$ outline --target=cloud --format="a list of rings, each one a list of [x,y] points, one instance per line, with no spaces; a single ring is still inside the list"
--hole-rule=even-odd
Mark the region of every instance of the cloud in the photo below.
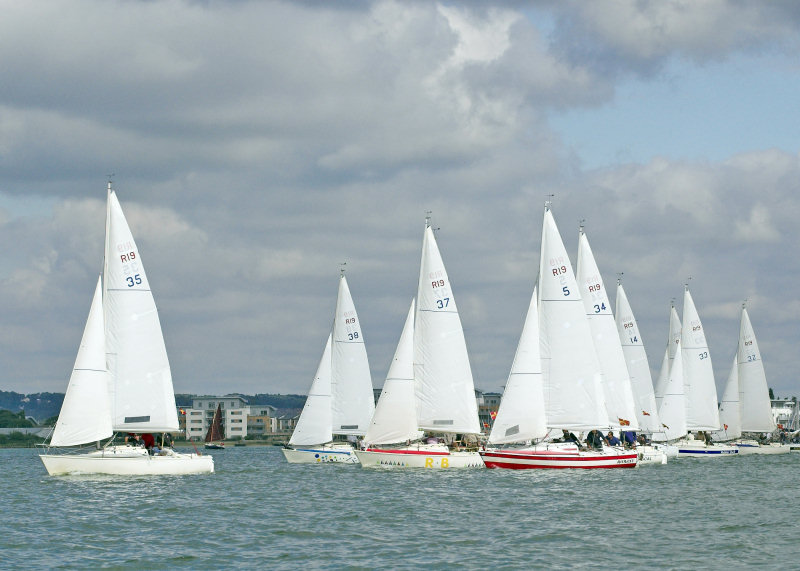
[[[8,388],[37,384],[63,390],[102,259],[105,177],[110,173],[140,249],[157,301],[178,390],[204,392],[304,392],[313,373],[331,323],[340,262],[347,262],[348,279],[364,330],[376,387],[382,383],[416,284],[424,216],[430,210],[463,319],[478,387],[496,390],[506,378],[535,278],[543,201],[555,193],[554,212],[571,253],[576,249],[578,220],[583,218],[607,285],[621,271],[655,367],[659,362],[670,298],[678,297],[689,274],[700,313],[710,311],[707,329],[715,347],[729,343],[738,325],[731,309],[745,297],[761,300],[753,321],[783,319],[764,345],[778,347],[777,336],[797,339],[783,310],[794,302],[782,283],[800,278],[798,263],[785,254],[799,248],[794,227],[799,208],[797,149],[745,149],[718,162],[663,153],[643,161],[587,170],[550,121],[552,113],[612,105],[624,77],[651,79],[667,60],[708,64],[740,54],[776,53],[776,65],[795,65],[781,55],[797,16],[787,4],[764,6],[756,13],[737,3],[599,3],[483,4],[380,1],[348,4],[170,1],[102,3],[77,0],[67,8],[56,2],[10,4],[0,23],[0,49],[4,54],[4,80],[0,86],[0,200],[0,240],[9,245],[0,264],[0,289],[6,332],[0,352]],[[788,380],[791,363],[773,355],[777,377]]]

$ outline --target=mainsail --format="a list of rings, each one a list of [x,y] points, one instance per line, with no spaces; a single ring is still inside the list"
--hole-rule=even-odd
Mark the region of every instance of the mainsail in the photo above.
[[[609,426],[603,393],[601,368],[594,348],[591,332],[572,266],[550,209],[546,207],[544,215],[539,274],[539,307],[540,341],[547,427],[586,430]]]
[[[331,383],[332,431],[334,435],[364,435],[374,412],[375,404],[370,371],[365,347],[363,334],[346,278],[342,273],[340,280],[332,336],[331,369]]]
[[[603,388],[608,418],[607,425],[616,429],[623,427],[627,430],[639,430],[639,424],[628,369],[607,292],[585,232],[580,228],[576,279],[580,288],[580,294],[583,302],[603,376]]]
[[[109,185],[107,211],[105,264],[103,281],[104,293],[106,359],[111,381],[109,387],[113,427],[116,431],[149,432],[173,432],[179,429],[170,368],[157,311],[140,255],[115,193]]]
[[[709,431],[719,430],[719,417],[717,396],[710,354],[703,327],[687,285],[684,295],[683,318],[681,337],[681,349],[683,361],[684,387],[686,402],[686,425],[688,430]]]
[[[447,433],[478,434],[480,430],[473,379],[461,322],[449,279],[431,227],[427,223],[424,234],[417,298],[414,338],[414,373],[418,403],[418,427],[423,430]]]

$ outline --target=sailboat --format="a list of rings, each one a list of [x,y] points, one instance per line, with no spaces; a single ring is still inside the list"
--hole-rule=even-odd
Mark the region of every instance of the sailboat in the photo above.
[[[640,331],[620,278],[618,282],[615,305],[617,330],[628,372],[636,409],[636,415],[640,431],[645,434],[664,433],[659,418],[649,364]],[[639,464],[666,464],[669,454],[665,446],[655,444],[638,444]]]
[[[680,342],[682,326],[680,319],[675,308],[673,299],[670,306],[669,329],[667,344],[661,366],[659,375],[654,386],[654,391],[657,407],[660,408],[664,393],[664,389],[669,379],[670,371]]]
[[[115,445],[111,439],[102,448],[99,441],[112,437],[116,431],[140,435],[149,441],[154,433],[178,432],[179,428],[171,374],[157,311],[141,258],[116,195],[108,184],[104,273],[98,280],[86,325],[59,417],[50,440],[50,448],[40,456],[49,475],[77,473],[128,475],[149,475],[211,473],[214,469],[213,457],[178,453],[168,447],[162,447],[159,452],[133,444]],[[95,443],[92,450],[58,450],[64,447],[72,447]]]
[[[412,305],[369,430],[364,439],[366,449],[355,452],[363,466],[417,467],[438,469],[475,468],[484,466],[474,441],[475,450],[469,450],[469,443],[462,440],[463,447],[457,446],[456,435],[477,435],[480,431],[473,380],[461,322],[450,282],[428,218],[426,218],[416,303]],[[428,438],[417,439],[422,431],[429,434]],[[412,384],[414,388],[414,399],[409,395]],[[394,410],[393,401],[403,410]]]
[[[335,436],[355,438],[364,435],[375,408],[371,377],[363,334],[346,278],[342,270],[340,277],[333,328],[329,336],[305,405],[288,444],[282,449],[285,457],[289,463],[359,463],[353,452],[353,446],[348,442],[333,441]]]
[[[532,442],[549,434],[548,430],[589,430],[610,426],[602,385],[602,375],[585,309],[573,270],[548,203],[545,207],[538,282],[528,313],[507,387],[497,415],[501,422],[490,436],[490,443],[500,444],[530,440],[531,444],[517,447],[485,449],[480,452],[488,468],[532,469],[539,468],[631,468],[637,466],[637,452],[604,445],[601,450],[583,450],[571,442]],[[523,402],[517,402],[517,395],[527,395]],[[542,409],[537,402],[540,398],[544,405]],[[523,422],[528,428],[522,432]]]
[[[204,439],[204,447],[207,449],[224,449],[224,436],[222,426],[222,417],[221,404],[218,405]]]
[[[790,452],[790,446],[775,442],[761,443],[755,438],[742,438],[745,433],[774,433],[777,427],[773,417],[768,385],[758,345],[746,306],[743,304],[742,309],[738,344],[736,353],[720,406],[720,419],[722,430],[714,433],[715,439],[729,442],[738,448],[741,454],[777,454]]]
[[[678,457],[699,456],[717,457],[738,454],[738,449],[732,446],[710,442],[708,432],[718,430],[720,425],[716,390],[710,354],[702,324],[687,284],[685,288],[680,348],[682,365],[685,413],[685,421],[686,437],[674,442],[678,449]],[[671,369],[677,368],[677,354]],[[691,431],[696,431],[698,437],[694,437]]]

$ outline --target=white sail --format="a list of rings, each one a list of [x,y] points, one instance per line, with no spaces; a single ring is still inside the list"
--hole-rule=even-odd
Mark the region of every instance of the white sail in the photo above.
[[[741,411],[741,431],[746,432],[771,432],[776,429],[769,397],[769,390],[761,356],[758,345],[747,310],[743,307],[741,317],[739,343],[737,354],[739,385],[739,396]]]
[[[659,413],[661,422],[666,434],[667,440],[675,440],[686,436],[687,431],[686,416],[686,406],[684,388],[684,369],[682,363],[682,351],[677,351],[671,368],[669,377],[664,389],[664,393]]]
[[[140,255],[114,191],[109,189],[107,217],[107,236],[104,279],[104,298],[107,363],[111,377],[110,392],[113,424],[114,430],[140,432],[171,432],[179,429],[170,368],[157,311]]]
[[[602,383],[608,417],[607,426],[617,429],[624,426],[626,430],[638,430],[639,426],[629,374],[611,306],[604,283],[585,232],[580,228],[576,279],[580,288],[580,292],[603,377]]]
[[[427,224],[424,234],[417,300],[414,341],[415,377],[418,402],[419,429],[437,432],[477,434],[480,430],[473,380],[462,326],[449,280],[432,229]]]
[[[333,330],[333,341],[331,357],[331,392],[332,419],[333,435],[364,435],[374,412],[375,406],[371,376],[361,327],[345,276],[341,274]]]
[[[639,328],[623,286],[619,283],[617,289],[615,310],[618,333],[626,361],[635,402],[637,418],[639,423],[640,430],[651,434],[663,431],[658,413],[649,364]]]
[[[412,300],[406,320],[378,402],[370,424],[364,437],[365,442],[372,444],[390,444],[416,440],[423,436],[417,427],[416,398],[415,392],[413,358],[414,318],[415,304]]]
[[[723,393],[722,400],[719,407],[720,425],[720,430],[713,435],[714,439],[723,441],[735,439],[741,437],[742,433],[741,426],[739,377],[737,359],[735,355],[733,362]]]
[[[61,409],[51,440],[51,446],[70,446],[92,442],[110,437],[113,433],[108,394],[109,375],[106,369],[104,323],[103,316],[101,279],[99,277],[77,356]]]
[[[608,426],[608,420],[602,388],[602,375],[580,293],[570,261],[550,209],[546,207],[544,215],[539,274],[539,303],[540,343],[547,423],[548,427],[584,430]]]
[[[304,446],[327,443],[332,440],[331,376],[331,351],[332,337],[329,335],[313,381],[311,386],[303,409],[288,444]]]
[[[502,444],[540,439],[546,436],[547,430],[545,418],[544,397],[541,368],[538,311],[537,305],[538,295],[535,286],[510,373],[505,387],[500,405],[489,436],[489,442],[493,444]]]
[[[670,309],[670,324],[667,344],[664,359],[661,366],[660,373],[654,387],[654,392],[656,397],[656,401],[659,407],[664,393],[664,388],[669,379],[670,370],[680,341],[682,326],[676,310],[673,303]]]
[[[688,430],[709,431],[719,430],[719,417],[717,396],[710,353],[702,325],[691,295],[687,287],[684,295],[683,320],[681,338],[681,347],[684,377],[684,389],[686,401],[686,424]]]

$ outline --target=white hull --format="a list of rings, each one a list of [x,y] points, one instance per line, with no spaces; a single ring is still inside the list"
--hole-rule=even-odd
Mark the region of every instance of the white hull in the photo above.
[[[423,445],[418,447],[410,447],[394,449],[378,449],[358,450],[354,451],[363,467],[377,467],[423,468],[444,469],[484,468],[484,463],[478,452],[460,451],[451,451],[441,446],[430,447]]]
[[[635,468],[638,460],[636,450],[624,450],[620,448],[605,448],[601,451],[579,451],[576,446],[541,445],[536,447],[486,450],[479,452],[488,468],[525,469],[604,469]]]
[[[777,443],[761,444],[754,441],[742,441],[731,443],[739,449],[739,454],[747,455],[752,454],[782,454],[790,452],[791,448],[790,445]]]
[[[638,465],[648,465],[652,464],[659,465],[667,465],[668,457],[667,451],[660,446],[644,445],[640,445],[635,448],[638,455]],[[677,450],[675,452],[677,455]]]
[[[653,443],[650,445],[662,451],[666,455],[668,459],[674,459],[678,457],[678,446],[658,442],[660,443]]]
[[[283,448],[282,451],[288,463],[303,464],[332,463],[355,464],[359,462],[351,445],[338,444],[334,445],[329,445],[288,448]]]
[[[678,448],[678,458],[691,457],[717,457],[737,455],[740,451],[737,447],[719,443],[705,444],[704,442],[696,440],[675,441],[674,445]]]
[[[85,474],[132,475],[180,475],[214,473],[213,457],[195,454],[183,454],[168,450],[165,455],[149,455],[144,448],[124,446],[110,448],[83,454],[45,454],[39,455],[49,475]]]

